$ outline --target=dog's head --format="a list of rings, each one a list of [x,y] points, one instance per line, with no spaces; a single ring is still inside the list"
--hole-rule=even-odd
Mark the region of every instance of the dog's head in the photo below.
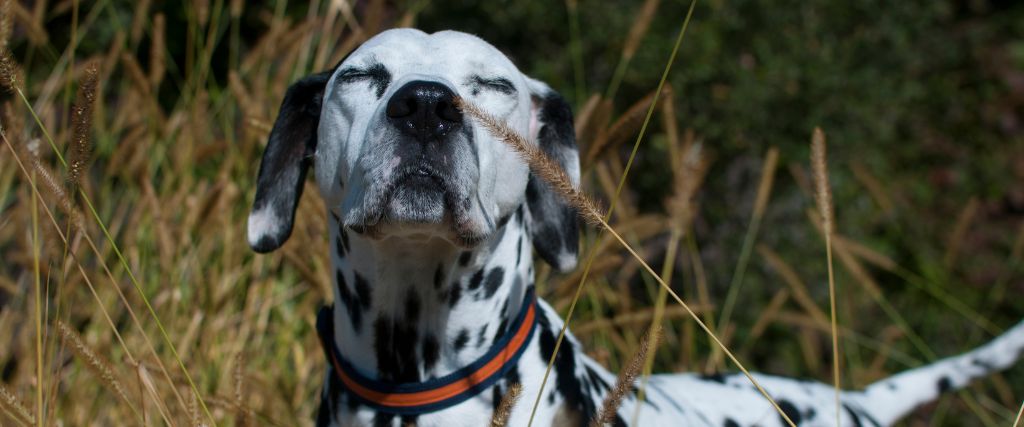
[[[525,201],[535,248],[543,259],[562,271],[575,267],[578,246],[578,227],[574,212],[505,145],[455,107],[454,100],[459,96],[508,124],[561,163],[572,179],[579,180],[579,167],[570,107],[548,86],[521,73],[499,50],[475,36],[449,31],[427,34],[416,30],[402,29],[385,31],[364,43],[332,70],[304,78],[289,87],[269,139],[260,168],[254,204],[248,222],[248,242],[258,252],[270,252],[283,244],[290,234],[308,165],[315,164],[316,182],[329,209],[340,218],[343,226],[373,239],[395,238],[418,239],[440,237],[462,247],[472,247],[487,237]]]

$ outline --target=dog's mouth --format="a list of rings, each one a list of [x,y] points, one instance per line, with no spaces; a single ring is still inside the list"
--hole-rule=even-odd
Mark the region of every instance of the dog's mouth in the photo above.
[[[450,174],[442,172],[423,157],[413,162],[398,166],[388,174],[390,179],[379,183],[379,187],[365,193],[361,213],[358,218],[348,217],[345,222],[347,227],[370,238],[380,239],[391,236],[414,238],[425,238],[440,237],[461,246],[471,247],[481,240],[470,214],[470,195],[456,185],[457,180]]]
[[[446,176],[439,173],[423,161],[418,164],[403,168],[398,172],[385,193],[386,202],[382,205],[379,213],[383,222],[395,224],[440,224],[444,223],[451,204],[450,198],[451,190]]]

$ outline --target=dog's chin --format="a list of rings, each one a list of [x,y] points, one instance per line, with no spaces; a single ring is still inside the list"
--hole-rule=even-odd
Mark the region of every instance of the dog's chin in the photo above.
[[[483,230],[459,204],[459,197],[450,193],[442,181],[436,177],[414,174],[397,181],[383,199],[365,211],[365,216],[361,218],[346,218],[345,226],[371,239],[380,240],[391,238],[407,239],[412,242],[443,239],[458,247],[465,248],[473,248],[487,238],[488,230]]]
[[[384,223],[400,225],[421,226],[428,228],[441,228],[447,220],[450,209],[446,208],[445,192],[442,186],[433,178],[426,176],[412,176],[397,184],[388,198],[382,217]]]

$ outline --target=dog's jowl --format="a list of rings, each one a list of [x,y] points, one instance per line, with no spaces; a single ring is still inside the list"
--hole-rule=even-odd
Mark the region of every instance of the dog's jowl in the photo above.
[[[543,83],[524,75],[500,51],[477,37],[457,32],[426,33],[406,29],[383,32],[367,41],[333,69],[295,82],[285,95],[260,167],[254,204],[248,223],[248,241],[259,253],[275,250],[288,239],[308,168],[313,167],[320,194],[326,203],[334,271],[334,304],[320,312],[317,322],[327,364],[318,425],[357,425],[485,426],[511,384],[522,384],[522,400],[512,410],[509,425],[526,425],[563,321],[553,309],[534,294],[534,254],[561,272],[575,268],[578,250],[578,225],[573,211],[506,146],[456,108],[457,97],[473,103],[535,143],[578,182],[580,171],[570,108],[558,94]],[[943,392],[963,387],[972,379],[1012,365],[1024,349],[1024,323],[977,350],[885,379],[860,391],[845,392],[837,409],[831,385],[763,375],[755,376],[791,420],[798,425],[834,425],[837,410],[845,426],[887,425]],[[628,392],[612,423],[649,425],[768,426],[785,424],[778,411],[741,375],[670,374],[651,377],[643,403]],[[571,333],[561,348],[535,414],[533,425],[589,425],[616,378],[586,355]]]

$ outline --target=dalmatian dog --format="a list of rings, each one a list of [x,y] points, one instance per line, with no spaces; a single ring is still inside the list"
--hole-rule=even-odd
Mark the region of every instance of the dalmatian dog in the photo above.
[[[485,426],[512,383],[521,384],[524,398],[512,410],[508,425],[526,426],[563,321],[550,305],[534,296],[534,254],[560,272],[575,269],[578,250],[578,223],[573,211],[510,150],[456,107],[456,96],[468,100],[528,137],[578,181],[580,173],[570,106],[547,85],[521,73],[499,50],[475,36],[451,31],[432,33],[396,28],[369,39],[333,69],[301,79],[288,89],[261,161],[253,209],[248,219],[248,241],[257,253],[273,251],[288,239],[308,167],[315,165],[315,179],[327,209],[335,279],[333,306],[321,310],[317,324],[328,362],[317,425],[430,426]],[[863,390],[845,392],[837,409],[831,385],[759,374],[755,376],[794,424],[834,426],[837,410],[845,426],[885,426],[944,392],[966,386],[971,380],[1010,366],[1024,350],[1024,323],[976,350],[879,381]],[[783,418],[743,375],[672,374],[651,376],[643,402],[629,392],[614,419],[614,425],[785,426]],[[571,333],[558,353],[531,425],[588,425],[615,383],[615,376],[586,355]]]

